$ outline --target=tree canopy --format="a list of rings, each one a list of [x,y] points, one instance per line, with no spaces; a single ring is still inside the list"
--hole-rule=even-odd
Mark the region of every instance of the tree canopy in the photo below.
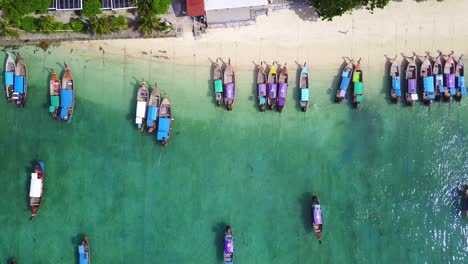
[[[371,11],[372,11],[376,8],[382,8],[386,6],[390,0],[308,0],[318,11],[322,19],[330,21],[336,16],[340,16],[349,11],[355,8],[362,6]]]
[[[83,2],[83,6],[82,13],[87,17],[91,17],[96,16],[96,15],[101,13],[101,1],[99,0],[84,0]]]

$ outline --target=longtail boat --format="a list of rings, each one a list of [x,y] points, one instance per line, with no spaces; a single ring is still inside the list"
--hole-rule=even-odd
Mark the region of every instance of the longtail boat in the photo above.
[[[17,262],[15,258],[13,258],[8,262],[11,264],[17,264]]]
[[[312,196],[312,206],[311,210],[312,216],[312,226],[315,234],[320,242],[321,242],[322,234],[322,213],[319,200],[318,199],[317,195]]]
[[[234,69],[231,63],[230,59],[229,58],[228,63],[226,68],[224,71],[224,76],[223,80],[224,86],[224,100],[228,111],[232,111],[233,106],[235,99],[235,74]]]
[[[277,105],[279,112],[282,112],[283,108],[284,108],[287,94],[288,84],[288,71],[285,63],[280,73],[278,82],[279,82],[278,96],[277,99]]]
[[[459,59],[457,64],[456,71],[456,76],[457,82],[456,80],[457,85],[456,92],[454,96],[455,100],[458,102],[460,102],[462,98],[462,96],[466,95],[466,90],[464,74],[464,65],[462,57],[463,57],[463,54],[462,54]]]
[[[300,103],[301,109],[304,113],[307,109],[309,100],[309,76],[308,69],[306,65],[306,63],[304,63],[304,64],[301,71],[300,78],[300,83],[299,87],[300,91]]]
[[[413,106],[414,102],[418,100],[417,87],[417,66],[414,57],[412,57],[407,67],[406,72],[407,88],[406,97],[406,101],[408,106]]]
[[[394,60],[391,65],[390,70],[390,74],[392,83],[391,90],[391,97],[392,103],[396,104],[401,96],[401,87],[400,70],[398,62]]]
[[[6,62],[5,69],[5,83],[6,95],[7,101],[11,102],[12,100],[11,98],[14,91],[14,82],[16,69],[16,65],[15,62],[10,53],[7,53],[8,55]]]
[[[167,99],[167,95],[165,95],[160,105],[159,114],[159,119],[158,128],[157,139],[163,147],[166,147],[168,143],[170,138],[170,134],[172,119],[171,105],[168,98]]]
[[[27,95],[27,69],[23,59],[19,53],[17,54],[18,58],[18,62],[17,60],[15,71],[14,88],[11,98],[13,102],[16,102],[17,106],[24,107],[26,101]]]
[[[44,167],[44,162],[40,161],[38,161],[32,173],[31,174],[30,191],[29,196],[29,204],[31,212],[31,216],[29,220],[32,220],[36,215],[40,207],[43,193],[44,179],[45,168]]]
[[[260,111],[265,111],[266,105],[267,95],[266,78],[265,69],[263,66],[263,62],[261,62],[261,64],[259,68],[258,67],[257,80],[257,93],[258,103]]]
[[[267,96],[268,94],[267,101],[270,110],[273,110],[277,101],[277,81],[278,81],[276,69],[273,64],[269,72],[268,77],[268,81]]]
[[[354,66],[352,62],[350,60],[344,68],[341,75],[341,81],[340,85],[337,90],[336,95],[335,101],[339,104],[339,103],[343,102],[344,98],[345,98],[347,89],[351,80],[351,78],[353,71]]]
[[[146,114],[148,99],[149,94],[147,86],[145,81],[143,80],[142,80],[139,87],[137,91],[137,99],[135,124],[136,124],[138,130],[143,131],[145,126]]]
[[[218,60],[217,60],[214,66],[213,75],[214,87],[215,93],[215,97],[218,108],[219,107],[222,105],[223,99],[223,79],[222,81],[223,76],[221,67],[218,62]]]
[[[435,99],[434,86],[434,79],[433,74],[432,65],[429,58],[429,53],[425,58],[422,64],[420,71],[420,75],[422,80],[423,86],[423,101],[424,105],[428,106],[432,103],[430,102]]]
[[[463,194],[464,210],[467,217],[468,219],[468,185],[465,185],[464,187]]]
[[[362,70],[361,63],[360,64],[361,59],[359,59],[357,65],[354,66],[354,70],[352,78],[353,78],[353,106],[356,110],[360,105],[363,99],[363,74]]]
[[[159,108],[160,103],[161,99],[160,100],[160,95],[157,83],[155,83],[154,88],[150,96],[148,104],[147,115],[147,121],[148,133],[152,133],[156,127],[157,123]]]
[[[229,225],[227,226],[226,226],[224,242],[224,263],[227,264],[233,264],[234,260],[234,240],[231,227]]]
[[[73,118],[73,114],[75,101],[74,80],[67,64],[64,64],[66,69],[65,73],[62,78],[62,84],[60,92],[60,119],[67,121],[68,123],[72,122]]]
[[[57,75],[53,69],[49,69],[51,70],[51,74],[49,86],[50,100],[49,112],[52,116],[53,118],[57,118],[59,114],[60,100],[60,87],[61,89],[60,81]]]
[[[436,58],[433,69],[433,73],[435,85],[434,93],[435,97],[434,101],[439,102],[441,98],[441,94],[444,93],[445,87],[444,89],[443,73],[442,58],[442,54],[438,54],[440,55]]]
[[[78,245],[79,260],[79,264],[90,264],[90,253],[89,240],[87,236],[84,236],[81,242],[82,243]]]
[[[455,62],[453,57],[453,53],[449,54],[444,66],[444,81],[445,79],[444,99],[447,103],[451,100],[451,96],[456,94],[455,83],[455,71],[456,67],[455,66]]]

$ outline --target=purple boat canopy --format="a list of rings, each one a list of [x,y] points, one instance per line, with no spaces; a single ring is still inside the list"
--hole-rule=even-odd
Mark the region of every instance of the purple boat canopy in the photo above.
[[[230,84],[225,84],[225,93],[224,95],[225,99],[232,100],[233,100],[235,95],[235,91],[234,84],[232,83],[228,83]]]
[[[318,225],[322,224],[322,213],[319,205],[317,205],[314,207],[313,214],[313,218],[314,224]]]
[[[224,244],[224,252],[227,253],[233,253],[234,247],[234,243],[232,239],[225,239]]]
[[[453,74],[447,74],[446,77],[446,86],[449,88],[455,88],[455,74],[451,73]]]
[[[417,80],[415,79],[409,79],[408,82],[408,93],[412,94],[416,94],[417,92]]]
[[[269,84],[268,95],[269,98],[274,99],[277,97],[277,84]]]
[[[260,83],[262,84],[258,84],[258,94],[261,98],[262,97],[266,96],[266,84],[264,83]]]
[[[288,85],[287,83],[280,83],[279,93],[279,97],[282,98],[286,98]]]

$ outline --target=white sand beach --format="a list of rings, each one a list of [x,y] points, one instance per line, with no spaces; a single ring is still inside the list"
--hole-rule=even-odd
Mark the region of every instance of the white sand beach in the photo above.
[[[398,55],[401,61],[401,52],[411,55],[413,51],[420,55],[429,50],[434,57],[438,49],[446,53],[453,50],[457,57],[462,53],[468,53],[468,14],[468,1],[453,0],[417,2],[412,0],[406,0],[402,2],[392,2],[384,9],[378,9],[372,14],[363,9],[337,17],[331,22],[316,19],[314,9],[296,10],[283,10],[272,12],[267,16],[258,17],[256,25],[236,28],[227,28],[211,29],[198,40],[194,40],[191,32],[186,32],[182,38],[109,40],[82,42],[70,42],[62,44],[71,48],[99,52],[99,47],[103,47],[106,53],[122,54],[124,47],[129,58],[147,58],[152,54],[152,60],[183,64],[209,65],[211,59],[221,58],[226,61],[229,56],[236,67],[251,68],[253,62],[265,61],[269,63],[276,61],[290,65],[306,62],[312,67],[336,68],[343,62],[342,57],[362,58],[363,68],[376,67],[383,67],[384,55],[391,57]],[[167,56],[167,58],[158,58],[154,56]]]

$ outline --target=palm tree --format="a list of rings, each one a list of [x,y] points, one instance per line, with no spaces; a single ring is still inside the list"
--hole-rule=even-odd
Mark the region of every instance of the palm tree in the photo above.
[[[46,16],[41,16],[37,21],[38,25],[38,29],[44,33],[48,34],[54,32],[55,30],[55,20],[52,16],[48,15]]]
[[[153,31],[160,31],[161,29],[162,24],[161,22],[161,18],[160,18],[153,14],[150,15],[144,16],[143,15],[140,19],[138,23],[139,28],[142,33],[147,37],[149,37],[153,35]]]
[[[139,0],[135,2],[133,2],[133,5],[137,7],[136,9],[137,13],[144,17],[145,16],[152,14],[153,12],[152,0]]]
[[[106,16],[97,17],[95,16],[90,19],[91,26],[92,30],[92,32],[101,36],[105,34],[109,34],[112,33],[111,26],[111,24],[109,20]]]
[[[15,38],[19,36],[18,32],[10,26],[9,22],[6,20],[0,20],[0,37],[15,37]]]

